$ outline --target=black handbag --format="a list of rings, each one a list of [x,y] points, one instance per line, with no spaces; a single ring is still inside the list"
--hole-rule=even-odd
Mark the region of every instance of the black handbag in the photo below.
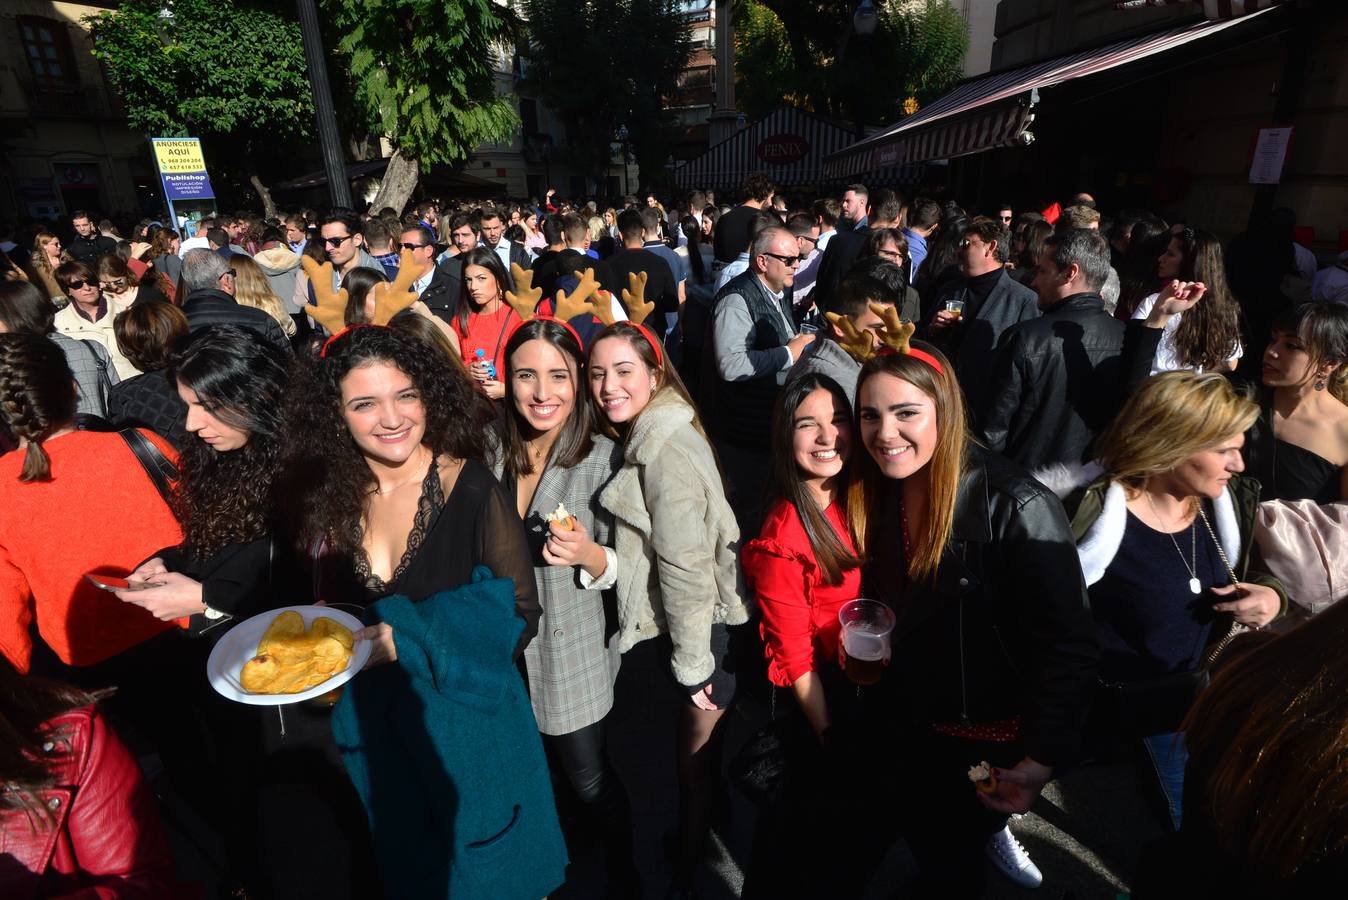
[[[770,721],[751,736],[730,761],[728,771],[729,780],[754,803],[765,806],[773,804],[781,794],[783,785],[793,768],[803,764],[803,758],[816,741],[803,716],[788,714],[778,717],[776,713],[776,690],[774,686],[770,699]]]

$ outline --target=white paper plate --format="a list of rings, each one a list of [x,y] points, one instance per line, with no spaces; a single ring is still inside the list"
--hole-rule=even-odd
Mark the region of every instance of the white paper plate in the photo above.
[[[212,687],[224,697],[244,704],[280,706],[300,702],[320,696],[347,682],[362,668],[369,657],[372,645],[368,640],[356,641],[348,667],[318,685],[295,694],[256,694],[246,691],[240,683],[239,676],[243,665],[255,656],[259,642],[270,625],[281,613],[293,610],[300,614],[308,629],[317,618],[328,617],[354,632],[364,627],[360,621],[348,613],[331,607],[306,605],[274,609],[252,617],[233,627],[217,642],[207,660],[207,675]]]

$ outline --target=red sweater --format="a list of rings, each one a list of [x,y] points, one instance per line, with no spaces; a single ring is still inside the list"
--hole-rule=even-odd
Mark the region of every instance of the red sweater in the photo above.
[[[755,593],[762,615],[761,630],[768,662],[768,675],[773,684],[787,687],[822,663],[837,665],[840,625],[837,613],[842,604],[860,596],[861,572],[859,568],[844,571],[840,585],[825,585],[796,508],[790,502],[780,501],[769,511],[758,538],[743,547],[741,563],[750,589]],[[854,552],[842,505],[836,502],[826,510],[826,517],[849,552]]]
[[[52,481],[24,483],[19,480],[25,454],[19,450],[0,457],[0,649],[20,671],[28,671],[32,646],[28,629],[35,616],[40,636],[65,663],[78,666],[97,664],[174,626],[90,583],[83,576],[90,572],[124,576],[157,550],[180,543],[183,537],[178,522],[121,436],[114,433],[76,432],[53,439],[44,445],[51,461]],[[155,434],[142,432],[175,462],[176,452]]]

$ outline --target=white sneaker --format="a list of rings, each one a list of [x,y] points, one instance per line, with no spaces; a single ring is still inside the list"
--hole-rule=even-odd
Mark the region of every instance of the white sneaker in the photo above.
[[[1013,835],[1008,826],[989,837],[985,845],[985,853],[999,871],[1019,886],[1032,889],[1040,886],[1043,881],[1042,872],[1031,859],[1025,849]]]

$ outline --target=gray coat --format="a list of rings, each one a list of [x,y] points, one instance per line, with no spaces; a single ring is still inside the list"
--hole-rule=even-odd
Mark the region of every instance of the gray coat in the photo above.
[[[714,623],[743,624],[748,620],[750,609],[738,560],[740,537],[710,445],[693,427],[693,409],[670,390],[655,396],[633,424],[624,447],[622,468],[600,494],[600,504],[614,515],[619,569],[617,587],[620,650],[624,652],[644,640],[667,632],[673,641],[672,673],[680,684],[692,687],[706,682],[716,665],[711,650],[711,628]]]
[[[601,547],[613,547],[613,516],[600,506],[598,496],[622,462],[620,449],[606,437],[596,435],[590,454],[573,468],[561,468],[550,464],[544,471],[529,506],[524,524],[535,566],[534,572],[542,613],[537,634],[524,651],[531,702],[540,732],[551,735],[569,734],[603,719],[613,704],[613,686],[621,662],[617,639],[607,640],[602,588],[618,573],[615,554],[610,556],[610,570],[587,588],[588,576],[578,567],[550,566],[543,561],[540,550],[549,533],[545,517],[563,502]],[[504,465],[498,448],[493,448],[488,459],[494,474],[500,479]]]
[[[822,334],[806,348],[789,372],[788,382],[806,374],[817,374],[829,377],[839,384],[845,393],[852,409],[856,407],[856,388],[861,365],[834,340]]]

